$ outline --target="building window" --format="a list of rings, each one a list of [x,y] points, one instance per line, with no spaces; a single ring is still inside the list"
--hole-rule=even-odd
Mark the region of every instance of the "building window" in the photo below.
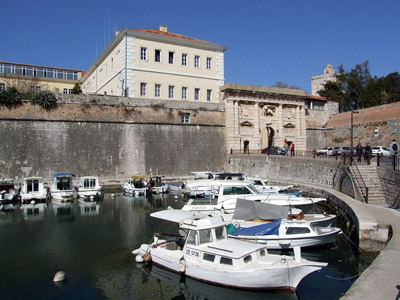
[[[324,110],[324,102],[320,101],[314,101],[313,104],[313,110],[317,110],[322,111]]]
[[[6,83],[2,82],[0,82],[0,91],[5,91],[6,89]]]
[[[190,121],[190,113],[183,113],[181,116],[182,123],[189,123]]]
[[[72,89],[67,88],[63,88],[63,94],[71,94],[72,93]]]
[[[199,88],[195,88],[194,93],[194,100],[200,100],[200,89]]]
[[[145,83],[140,83],[140,96],[146,96],[146,92],[147,84]]]
[[[194,64],[195,68],[199,68],[200,66],[200,56],[195,56],[194,59]]]
[[[306,100],[305,103],[305,108],[309,110],[311,109],[311,101],[310,100]]]
[[[169,52],[169,64],[174,64],[174,52]]]
[[[168,93],[169,98],[174,98],[174,86],[169,86]]]
[[[155,97],[161,97],[161,85],[159,84],[155,84]]]
[[[208,57],[207,58],[206,63],[206,67],[207,69],[211,69],[212,67],[212,58]]]
[[[31,85],[31,91],[34,92],[40,92],[41,90],[41,86],[39,85]]]
[[[182,99],[185,100],[188,98],[187,91],[187,87],[182,87]]]
[[[147,48],[145,47],[141,47],[141,60],[146,61],[147,59]]]
[[[182,66],[187,66],[187,54],[182,54]]]
[[[156,49],[155,52],[155,62],[161,62],[161,50]]]
[[[211,101],[212,99],[212,90],[207,90],[207,101]]]

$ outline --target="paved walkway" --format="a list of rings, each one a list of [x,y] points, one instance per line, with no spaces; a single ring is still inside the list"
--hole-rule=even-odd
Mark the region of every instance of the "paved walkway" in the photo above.
[[[373,205],[363,203],[333,189],[329,185],[313,184],[298,182],[290,182],[292,183],[311,188],[324,190],[336,196],[349,205],[357,217],[360,223],[359,225],[361,230],[366,230],[374,228],[378,225],[391,225],[393,232],[392,238],[372,263],[361,275],[341,299],[342,300],[354,299],[367,300],[400,300],[400,211],[390,208],[385,204]]]
[[[385,248],[380,253],[374,261],[361,275],[347,292],[341,299],[361,299],[365,300],[388,299],[400,299],[400,212],[383,206],[365,205],[379,224],[391,224],[393,231],[393,236]]]

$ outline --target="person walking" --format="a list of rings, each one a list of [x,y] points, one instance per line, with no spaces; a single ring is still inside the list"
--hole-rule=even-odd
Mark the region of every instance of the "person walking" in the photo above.
[[[359,142],[356,148],[356,154],[358,158],[357,160],[360,164],[361,163],[362,151],[362,147],[360,143]]]
[[[290,147],[291,151],[291,157],[294,157],[295,155],[295,151],[294,153],[295,149],[295,146],[293,142]]]
[[[365,159],[368,165],[370,164],[370,162],[372,151],[371,147],[369,143],[367,143],[367,146],[365,148]]]
[[[395,168],[396,162],[396,157],[399,151],[399,146],[397,142],[393,138],[392,142],[389,147],[390,152],[392,159],[392,164]]]
[[[283,148],[285,152],[285,156],[288,156],[288,149],[289,147],[286,141],[287,140],[285,140]]]

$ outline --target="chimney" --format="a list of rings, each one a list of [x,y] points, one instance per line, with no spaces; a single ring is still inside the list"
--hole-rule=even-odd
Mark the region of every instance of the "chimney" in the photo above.
[[[158,29],[162,32],[168,32],[168,27],[164,25],[160,25],[160,29]]]

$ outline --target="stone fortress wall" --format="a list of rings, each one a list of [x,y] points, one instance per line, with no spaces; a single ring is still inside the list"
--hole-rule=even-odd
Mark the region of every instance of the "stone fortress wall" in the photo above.
[[[223,171],[226,160],[224,113],[223,105],[195,102],[138,100],[118,97],[75,95],[69,95],[59,100],[59,106],[54,111],[46,111],[28,102],[17,108],[9,109],[2,107],[0,113],[0,177],[11,178],[20,183],[25,177],[34,176],[44,177],[45,181],[50,182],[55,173],[71,172],[79,176],[99,176],[101,181],[108,180],[121,181],[135,174],[187,175],[192,171],[202,170],[206,167],[213,171]],[[182,123],[182,113],[190,114],[190,123]]]

